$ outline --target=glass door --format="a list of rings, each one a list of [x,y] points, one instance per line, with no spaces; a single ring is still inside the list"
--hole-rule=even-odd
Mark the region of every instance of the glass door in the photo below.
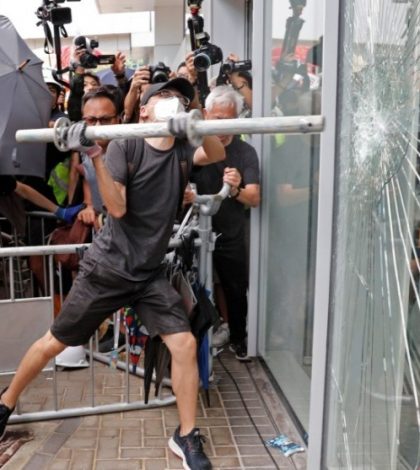
[[[259,351],[303,427],[307,429],[309,417],[309,403],[312,354],[313,296],[316,241],[319,152],[319,135],[288,135],[278,134],[267,139],[263,161],[263,200],[261,216],[261,247],[260,296]],[[321,114],[322,64],[323,0],[301,1],[272,0],[271,72],[270,107],[269,113],[274,116],[288,116]]]

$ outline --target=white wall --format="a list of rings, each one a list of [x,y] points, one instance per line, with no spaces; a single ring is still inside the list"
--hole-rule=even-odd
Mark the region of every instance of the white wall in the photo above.
[[[59,5],[63,7],[70,7],[72,11],[72,23],[66,26],[69,36],[86,35],[100,35],[112,33],[116,34],[123,33],[146,32],[151,30],[151,13],[147,12],[108,14],[99,14],[94,0],[82,0],[79,2],[66,2]],[[24,39],[31,38],[43,38],[44,34],[41,26],[37,27],[36,24],[38,20],[35,13],[38,8],[42,4],[42,0],[0,0],[0,14],[7,16],[12,22],[20,34]]]
[[[313,41],[318,40],[323,33],[324,8],[326,0],[307,0],[307,5],[304,9],[301,18],[305,20],[305,22],[300,33],[299,38],[300,41]],[[290,4],[288,0],[283,0],[279,1],[273,1],[273,38],[283,39],[285,34],[285,29],[286,19],[292,15],[292,10],[289,8]]]

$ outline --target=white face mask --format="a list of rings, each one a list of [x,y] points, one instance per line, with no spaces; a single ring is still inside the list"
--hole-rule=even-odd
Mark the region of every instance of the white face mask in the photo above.
[[[180,112],[186,111],[180,100],[176,97],[170,97],[172,98],[162,99],[157,102],[154,107],[155,120],[161,122],[165,122]]]

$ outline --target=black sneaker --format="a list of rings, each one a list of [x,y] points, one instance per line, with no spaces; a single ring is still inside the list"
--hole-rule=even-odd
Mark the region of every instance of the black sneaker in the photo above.
[[[237,360],[241,361],[242,362],[251,362],[251,358],[248,356],[247,351],[247,346],[246,344],[243,340],[242,342],[235,344],[236,343],[231,343],[229,347],[230,351],[234,353]]]
[[[178,426],[174,433],[173,437],[169,441],[169,447],[172,451],[172,452],[183,460],[183,468],[186,470],[211,470],[212,466],[209,460],[205,454],[202,445],[205,439],[200,433],[198,428],[194,428],[187,436],[180,436],[180,427]]]
[[[0,441],[2,440],[4,436],[6,431],[6,427],[8,420],[10,416],[13,412],[15,408],[11,409],[9,408],[5,405],[1,403],[0,404]],[[8,389],[6,388],[1,392],[0,397],[1,400],[1,395]]]

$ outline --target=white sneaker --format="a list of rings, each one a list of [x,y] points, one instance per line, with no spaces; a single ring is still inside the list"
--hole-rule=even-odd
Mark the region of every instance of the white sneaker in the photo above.
[[[214,334],[213,337],[212,345],[217,348],[221,347],[228,343],[230,338],[230,333],[228,323],[224,322],[225,323],[222,323]]]

